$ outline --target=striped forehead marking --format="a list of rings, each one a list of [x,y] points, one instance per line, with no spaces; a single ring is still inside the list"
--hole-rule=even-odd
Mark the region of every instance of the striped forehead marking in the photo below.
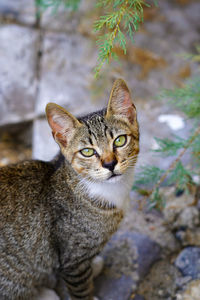
[[[86,121],[86,123],[85,123],[88,129],[88,133],[89,135],[94,137],[97,142],[99,142],[99,139],[107,137],[108,126],[107,126],[103,117],[103,116],[96,115]]]

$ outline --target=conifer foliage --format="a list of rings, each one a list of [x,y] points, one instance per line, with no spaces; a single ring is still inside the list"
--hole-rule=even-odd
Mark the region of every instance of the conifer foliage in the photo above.
[[[199,190],[200,184],[200,77],[198,72],[197,75],[185,83],[182,88],[176,88],[172,90],[164,90],[161,94],[161,99],[168,102],[172,107],[181,111],[185,116],[185,121],[190,123],[191,128],[190,135],[186,138],[182,138],[178,136],[174,136],[173,139],[161,139],[155,138],[159,148],[153,151],[164,157],[174,157],[174,159],[166,170],[161,169],[152,165],[144,166],[143,167],[136,177],[135,183],[133,187],[139,194],[141,194],[149,200],[150,207],[154,207],[162,209],[166,199],[164,197],[161,193],[161,187],[164,182],[167,185],[175,185],[177,191],[185,191],[189,193],[195,190]],[[182,160],[186,152],[190,154],[190,160],[186,165]],[[195,61],[200,62],[200,55],[198,54],[191,58]],[[200,54],[199,48],[197,48]]]
[[[143,7],[150,7],[150,1],[146,0],[96,0],[96,6],[100,8],[103,14],[95,21],[93,30],[97,33],[97,43],[99,51],[98,54],[98,60],[97,65],[95,69],[95,75],[98,76],[101,69],[104,63],[108,63],[113,59],[118,59],[117,55],[114,50],[115,45],[122,50],[126,55],[127,42],[127,38],[134,42],[134,33],[139,29],[139,24],[143,22]],[[42,12],[49,8],[50,8],[56,13],[59,6],[70,8],[74,10],[77,9],[80,2],[80,0],[35,0],[37,6]],[[156,4],[156,0],[154,0],[155,5]]]

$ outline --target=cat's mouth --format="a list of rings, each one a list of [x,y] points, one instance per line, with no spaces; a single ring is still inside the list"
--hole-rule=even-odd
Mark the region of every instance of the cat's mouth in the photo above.
[[[110,181],[111,180],[112,182],[112,179],[116,179],[118,176],[118,178],[122,175],[120,174],[116,174],[114,173],[106,180]]]

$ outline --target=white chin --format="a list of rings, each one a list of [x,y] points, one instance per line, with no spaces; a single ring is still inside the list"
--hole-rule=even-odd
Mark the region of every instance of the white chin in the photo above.
[[[117,175],[119,176],[112,177],[107,179],[106,181],[110,183],[114,183],[118,182],[122,179],[122,175]]]

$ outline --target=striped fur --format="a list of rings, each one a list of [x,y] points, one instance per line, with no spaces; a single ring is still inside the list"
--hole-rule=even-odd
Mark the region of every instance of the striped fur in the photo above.
[[[112,234],[116,231],[128,205],[129,192],[132,184],[134,167],[139,149],[139,134],[135,108],[131,100],[129,91],[123,80],[117,80],[113,87],[107,109],[79,118],[74,117],[64,109],[52,103],[47,106],[47,117],[55,140],[60,146],[61,152],[52,162],[29,161],[1,168],[0,173],[0,208],[1,212],[0,225],[0,300],[16,300],[39,299],[38,292],[44,286],[54,288],[61,299],[65,299],[67,288],[72,300],[93,300],[93,278],[94,274],[92,263]],[[121,147],[114,147],[114,142],[117,137],[122,135],[126,136],[126,143]],[[90,157],[84,157],[79,151],[84,148],[91,148],[95,150],[95,154]],[[56,295],[43,289],[41,299]]]

